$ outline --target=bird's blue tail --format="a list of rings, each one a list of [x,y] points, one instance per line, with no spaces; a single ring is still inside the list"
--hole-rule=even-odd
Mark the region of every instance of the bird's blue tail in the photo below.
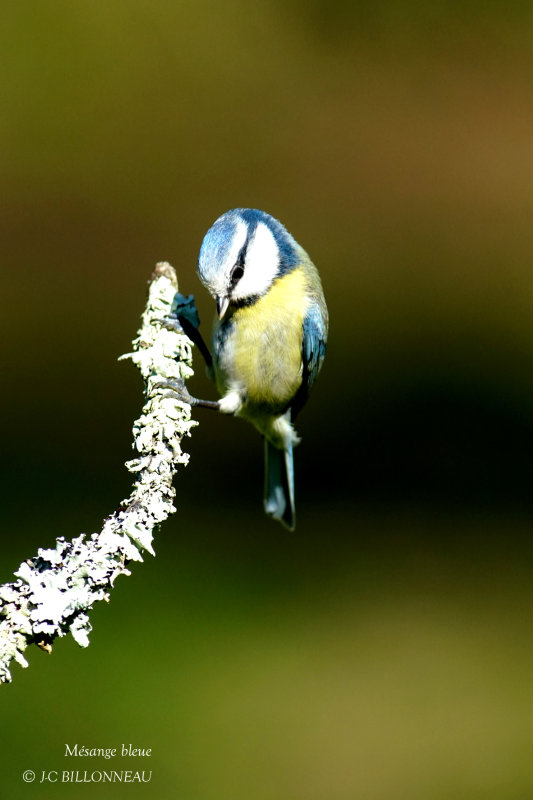
[[[265,480],[264,503],[265,512],[270,516],[279,521],[289,529],[294,531],[295,527],[294,482],[293,453],[292,443],[284,450],[278,449],[265,439]]]

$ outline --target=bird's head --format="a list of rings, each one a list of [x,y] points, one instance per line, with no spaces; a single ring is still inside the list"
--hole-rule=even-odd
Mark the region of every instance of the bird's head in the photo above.
[[[266,293],[276,278],[289,271],[300,262],[299,248],[296,242],[280,222],[268,214],[259,210],[241,208],[228,211],[216,220],[205,236],[199,253],[198,272],[200,279],[216,301],[219,318],[223,318],[230,305],[236,306],[250,304]]]

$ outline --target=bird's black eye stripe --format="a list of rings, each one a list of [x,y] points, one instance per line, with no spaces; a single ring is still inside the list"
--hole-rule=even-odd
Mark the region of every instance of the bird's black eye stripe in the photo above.
[[[241,279],[244,273],[244,269],[240,266],[238,264],[234,269],[232,273],[232,283],[236,283],[237,281]]]
[[[231,276],[231,286],[234,287],[239,280],[243,277],[244,271],[245,251],[244,247],[239,254],[237,261],[232,271]]]

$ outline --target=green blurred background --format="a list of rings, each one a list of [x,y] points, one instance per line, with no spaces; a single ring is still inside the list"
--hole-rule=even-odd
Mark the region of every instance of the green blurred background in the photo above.
[[[56,538],[94,531],[129,491],[130,428],[143,402],[140,378],[130,363],[116,363],[136,332],[153,263],[167,258],[177,268],[182,292],[194,292],[206,328],[213,308],[197,280],[194,266],[203,234],[218,215],[232,206],[256,206],[280,217],[320,267],[331,314],[330,348],[324,371],[298,427],[304,439],[296,454],[298,529],[290,535],[262,514],[262,442],[239,420],[205,415],[188,444],[192,461],[176,480],[178,513],[157,534],[157,555],[117,582],[109,606],[94,608],[92,646],[82,651],[69,639],[58,641],[50,658],[34,648],[27,673],[14,667],[14,684],[1,690],[3,797],[148,797],[183,800],[521,799],[533,793],[533,546],[533,13],[530,3],[312,0],[197,2],[18,0],[3,8],[0,133],[2,260],[2,577],[6,582],[20,562]],[[153,771],[151,785],[25,785],[22,770],[100,769],[110,762],[64,759],[65,743],[82,745],[151,747],[154,755],[139,766]],[[194,391],[214,396],[197,358]],[[132,768],[131,760],[115,759],[112,768]]]

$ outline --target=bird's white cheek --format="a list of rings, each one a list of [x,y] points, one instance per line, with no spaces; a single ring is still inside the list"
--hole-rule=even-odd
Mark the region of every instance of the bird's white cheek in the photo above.
[[[245,270],[242,278],[237,285],[233,295],[236,300],[263,294],[271,285],[278,272],[280,255],[278,246],[269,228],[264,223],[259,223],[256,229],[252,239],[247,248]]]

